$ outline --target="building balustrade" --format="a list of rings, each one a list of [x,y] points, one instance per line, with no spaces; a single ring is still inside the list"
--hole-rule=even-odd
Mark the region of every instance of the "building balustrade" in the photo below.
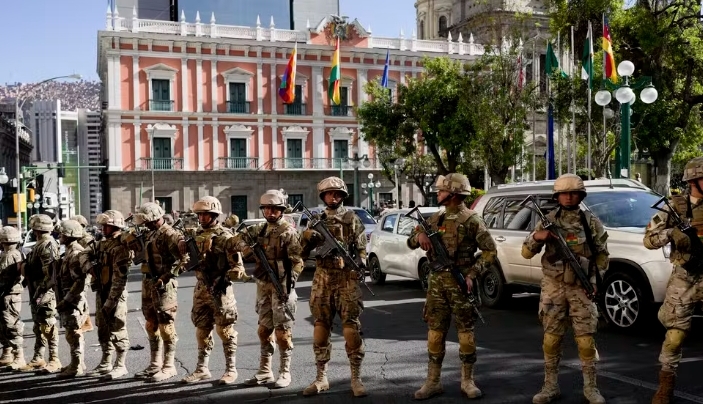
[[[166,170],[183,170],[183,158],[140,158],[139,163],[139,170],[159,170],[161,171]]]
[[[259,160],[258,157],[222,157],[217,159],[217,165],[218,169],[223,170],[256,170],[259,168],[258,163]]]

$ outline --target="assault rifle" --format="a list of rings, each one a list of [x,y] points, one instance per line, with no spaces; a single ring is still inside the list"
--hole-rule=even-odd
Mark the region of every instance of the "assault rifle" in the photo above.
[[[139,244],[140,248],[139,254],[135,253],[134,255],[133,264],[138,265],[143,263],[145,259],[145,246],[144,235],[139,226],[133,223],[134,216],[131,212],[130,214],[125,220],[129,227],[134,228],[133,233],[135,238]]]
[[[187,235],[183,223],[183,221],[180,217],[173,225],[172,227],[180,231],[184,235],[185,239],[187,254],[190,257],[184,269],[186,273],[198,267],[200,263],[200,251],[195,240],[192,236]]]
[[[254,240],[248,232],[248,228],[245,223],[241,223],[237,229],[238,234],[240,232],[246,238],[246,242],[253,251],[257,259],[268,275],[275,289],[278,299],[281,303],[286,314],[294,321],[295,321],[293,314],[287,304],[288,300],[288,294],[284,291],[278,276],[269,263],[264,250],[260,243]]]
[[[419,207],[416,207],[404,215],[415,220],[416,220],[427,236],[431,243],[435,259],[429,263],[430,267],[433,272],[449,268],[452,275],[461,291],[467,298],[478,318],[485,324],[485,321],[478,308],[480,303],[473,291],[469,292],[465,277],[454,264],[453,260],[450,256],[447,248],[443,242],[441,233],[438,231],[433,231],[428,223],[419,211]]]
[[[664,212],[672,218],[677,228],[689,238],[690,242],[690,250],[691,258],[684,264],[682,266],[686,271],[692,274],[699,274],[703,273],[703,243],[698,236],[697,229],[690,224],[690,220],[684,220],[670,204],[668,198],[664,196],[651,206],[651,208]],[[660,207],[663,202],[667,206],[669,210]]]
[[[325,225],[323,220],[315,216],[300,200],[293,208],[294,212],[302,209],[309,219],[308,226],[319,233],[323,237],[324,243],[317,247],[317,254],[323,258],[332,255],[340,256],[344,261],[346,267],[351,267],[359,276],[359,282],[363,284],[374,297],[374,293],[365,281],[366,276],[365,269],[358,256],[354,258],[335,237],[331,233]]]

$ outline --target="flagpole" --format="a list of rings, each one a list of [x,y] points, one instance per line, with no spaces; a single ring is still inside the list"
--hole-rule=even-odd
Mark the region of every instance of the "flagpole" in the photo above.
[[[533,143],[532,152],[532,180],[536,182],[536,115],[536,106],[533,101],[532,110],[532,145]],[[534,81],[534,77],[539,77],[539,70],[534,67],[536,67],[535,52],[536,37],[533,41],[532,58],[532,66],[533,72],[532,76]]]
[[[552,72],[547,69],[547,98],[548,102],[547,119],[547,149],[546,180],[555,179],[555,166],[554,143],[554,115],[553,106],[551,98],[551,82],[550,77]],[[550,44],[548,40],[548,46],[547,59],[551,58],[550,57],[551,42]],[[551,52],[553,55],[553,50]]]
[[[569,138],[567,142],[567,160],[568,172],[575,173],[576,171],[576,167],[575,162],[572,157],[572,152],[576,150],[575,134],[573,129],[575,126],[575,105],[573,96],[571,102],[572,118],[572,122],[570,126],[570,133]],[[575,62],[574,33],[574,29],[573,24],[570,29],[571,55],[571,61],[570,66],[573,74]],[[573,150],[572,147],[572,140],[573,142]]]
[[[606,128],[605,105],[603,108],[603,148],[604,152],[607,151],[607,135]],[[606,58],[607,56],[605,51],[603,51],[603,80],[606,80]],[[601,37],[603,36],[605,24],[605,15],[603,12],[602,16],[602,20]],[[610,161],[608,157],[606,160],[607,164],[608,172],[610,171]],[[616,159],[619,159],[619,156],[616,152]],[[601,38],[601,45],[603,44],[603,40]]]
[[[592,101],[592,67],[590,75],[589,73],[588,82],[587,94],[588,100],[588,104],[587,134],[587,160],[588,180],[592,179],[591,178],[592,161],[591,152],[591,123]],[[592,63],[592,56],[593,52],[592,45],[592,30],[591,23],[589,20],[588,25],[589,44],[591,49],[589,51],[589,59],[591,59],[591,65]]]
[[[557,124],[557,131],[558,145],[557,143],[558,162],[559,166],[557,171],[560,176],[562,173],[562,161],[563,149],[561,129],[560,121],[557,118],[556,126]],[[557,59],[560,67],[563,66],[562,59],[561,45],[560,38],[560,32],[558,32],[557,41]]]

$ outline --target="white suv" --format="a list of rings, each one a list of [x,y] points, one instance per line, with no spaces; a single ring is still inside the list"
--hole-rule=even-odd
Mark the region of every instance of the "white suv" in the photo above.
[[[663,301],[668,280],[673,266],[668,260],[669,246],[661,250],[648,250],[643,245],[643,231],[656,211],[650,207],[661,197],[637,181],[624,179],[585,181],[588,194],[580,207],[591,212],[600,219],[609,235],[607,242],[610,258],[610,264],[605,276],[602,293],[605,310],[609,320],[618,328],[626,329],[635,326],[646,316],[653,314],[655,306]],[[490,307],[499,307],[517,292],[526,292],[538,290],[542,276],[541,253],[528,260],[521,256],[522,243],[539,219],[528,207],[521,207],[520,203],[529,195],[536,195],[541,206],[549,210],[557,206],[551,195],[554,181],[538,181],[526,183],[500,185],[491,189],[472,206],[483,218],[498,248],[498,264],[487,271],[480,285],[483,303]]]

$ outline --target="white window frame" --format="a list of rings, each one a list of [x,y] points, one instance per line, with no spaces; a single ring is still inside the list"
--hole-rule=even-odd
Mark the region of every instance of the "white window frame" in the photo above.
[[[301,94],[303,99],[299,102],[306,105],[307,103],[307,93],[306,89],[308,80],[308,77],[297,72],[296,74],[295,85],[300,85],[301,87]]]
[[[348,143],[348,152],[350,152],[353,146],[353,142],[354,130],[347,127],[335,127],[330,129],[328,132],[330,139],[328,150],[328,155],[330,159],[335,159],[334,154],[334,140],[346,140]],[[347,155],[347,159],[351,158]]]
[[[158,63],[144,69],[147,76],[147,78],[149,89],[148,99],[153,101],[153,84],[152,80],[156,79],[165,80],[169,80],[169,96],[173,104],[171,111],[173,111],[173,106],[175,106],[174,89],[174,84],[178,70],[162,63]],[[151,105],[149,105],[149,110],[151,110]],[[168,112],[166,111],[156,111],[159,112]]]
[[[170,138],[171,142],[171,148],[172,154],[171,159],[175,159],[175,143],[177,132],[177,127],[174,125],[170,125],[166,123],[158,123],[147,126],[146,130],[149,136],[149,142],[150,147],[149,154],[149,158],[152,159],[152,165],[153,163],[154,155],[153,140],[155,137],[166,138]]]
[[[229,126],[225,127],[224,131],[226,138],[226,153],[228,158],[231,158],[230,154],[231,150],[231,139],[245,139],[246,143],[246,158],[251,157],[251,139],[253,136],[254,130],[250,126],[246,126],[239,124]]]
[[[310,131],[300,126],[291,126],[289,127],[284,127],[281,131],[282,136],[283,140],[283,148],[284,158],[289,158],[287,154],[287,140],[292,139],[298,139],[302,140],[302,159],[308,158],[306,156],[306,144],[308,136]]]
[[[252,78],[255,74],[239,67],[236,67],[221,73],[222,76],[226,84],[226,102],[230,102],[230,96],[231,92],[230,85],[232,83],[241,83],[245,84],[245,94],[247,102],[251,102],[252,96],[250,92],[251,85],[250,84]]]

